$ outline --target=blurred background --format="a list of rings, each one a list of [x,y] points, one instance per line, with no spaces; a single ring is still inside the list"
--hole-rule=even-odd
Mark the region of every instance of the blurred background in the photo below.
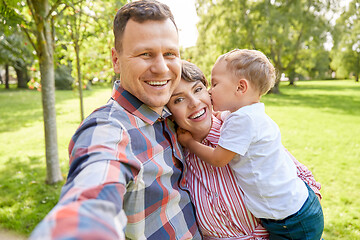
[[[179,29],[181,49],[181,57],[198,65],[210,81],[211,68],[218,56],[235,48],[257,49],[266,54],[277,70],[277,82],[271,93],[263,97],[267,112],[279,125],[283,135],[283,143],[298,160],[306,165],[322,185],[323,205],[325,216],[324,239],[360,239],[360,178],[360,87],[359,83],[360,67],[360,0],[159,0],[169,5],[174,15]],[[109,99],[113,82],[117,77],[112,70],[111,51],[113,44],[112,23],[117,10],[128,1],[102,0],[97,1],[83,0],[0,0],[0,228],[25,238],[57,202],[61,187],[65,182],[68,165],[67,147],[73,133],[84,118]]]

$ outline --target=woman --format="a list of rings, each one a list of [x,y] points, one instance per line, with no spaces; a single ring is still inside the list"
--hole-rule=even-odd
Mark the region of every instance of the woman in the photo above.
[[[232,170],[227,165],[220,168],[213,167],[190,153],[186,153],[186,166],[184,172],[191,198],[195,206],[198,222],[205,239],[268,239],[268,234],[257,219],[245,208],[243,191],[237,186]],[[216,147],[219,138],[222,121],[213,116],[211,101],[206,89],[207,83],[205,77],[199,68],[190,62],[182,61],[182,79],[179,85],[175,90],[167,106],[173,114],[173,118],[180,127],[191,132],[195,139],[209,146]],[[311,173],[307,168],[292,157],[293,160],[298,170],[298,176],[310,186],[320,198],[320,184],[316,182]]]

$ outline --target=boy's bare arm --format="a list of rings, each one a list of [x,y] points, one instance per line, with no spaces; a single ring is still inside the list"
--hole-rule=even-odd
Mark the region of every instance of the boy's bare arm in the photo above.
[[[208,146],[202,144],[193,139],[191,133],[187,131],[182,129],[178,129],[177,133],[180,144],[187,148],[201,159],[206,162],[216,167],[222,167],[229,163],[236,154],[236,153],[233,152],[223,148],[220,145],[215,148]]]

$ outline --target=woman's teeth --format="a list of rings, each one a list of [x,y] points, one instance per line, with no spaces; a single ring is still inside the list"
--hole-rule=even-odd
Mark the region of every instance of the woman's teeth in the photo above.
[[[203,109],[201,110],[196,114],[190,117],[190,119],[194,119],[198,118],[204,114],[205,112],[205,110]]]

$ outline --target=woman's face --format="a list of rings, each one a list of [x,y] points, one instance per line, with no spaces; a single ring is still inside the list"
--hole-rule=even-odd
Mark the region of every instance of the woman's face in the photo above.
[[[173,93],[167,106],[173,114],[173,118],[180,127],[191,132],[194,138],[199,141],[205,138],[209,132],[211,127],[212,121],[212,109],[210,97],[205,86],[200,81],[192,82],[188,82],[182,79]]]

